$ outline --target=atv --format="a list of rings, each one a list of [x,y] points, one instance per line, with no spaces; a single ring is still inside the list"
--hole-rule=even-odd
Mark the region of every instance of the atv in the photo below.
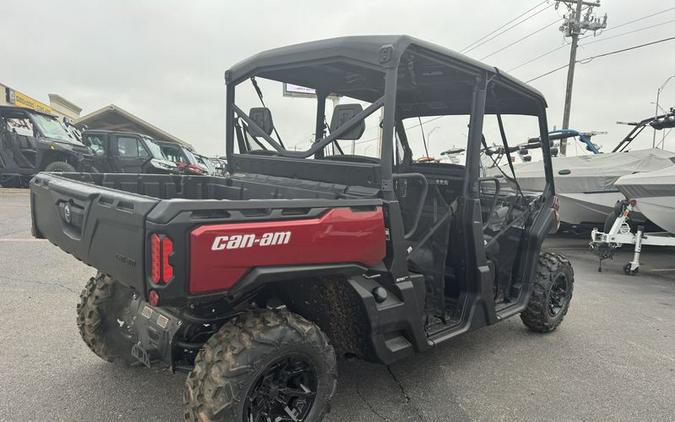
[[[406,36],[361,36],[322,40],[270,50],[236,64],[225,73],[227,176],[130,174],[41,173],[31,181],[32,231],[99,271],[82,291],[76,319],[85,344],[103,360],[188,371],[183,403],[185,421],[319,421],[326,415],[337,384],[336,359],[348,357],[386,364],[415,355],[468,332],[518,315],[529,330],[545,334],[558,328],[571,304],[574,276],[570,262],[562,255],[540,250],[546,234],[558,228],[559,220],[552,173],[544,99],[540,93],[503,72],[436,45]],[[481,154],[486,137],[499,136],[506,156],[510,154],[506,129],[512,117],[534,122],[534,135],[540,137],[547,184],[541,193],[522,192],[509,158],[496,177],[481,177]],[[279,105],[283,99],[269,97],[268,88],[277,83],[303,86],[315,105],[307,125],[277,125],[265,100]],[[464,164],[412,159],[436,156],[453,145],[466,126]],[[446,141],[432,140],[423,125],[440,118],[455,119],[459,126]],[[306,110],[310,100],[285,99],[304,102],[288,109]]]
[[[0,187],[26,187],[31,177],[40,171],[61,172],[90,171],[93,154],[91,150],[83,144],[53,115],[26,108],[13,106],[0,106]]]

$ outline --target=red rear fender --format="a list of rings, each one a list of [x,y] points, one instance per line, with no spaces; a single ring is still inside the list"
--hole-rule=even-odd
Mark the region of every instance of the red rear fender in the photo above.
[[[190,237],[190,270],[189,289],[191,294],[196,294],[229,289],[244,275],[254,267],[296,265],[356,263],[369,267],[375,266],[382,261],[386,253],[384,221],[382,208],[378,207],[374,210],[356,210],[349,208],[334,208],[317,218],[294,220],[236,223],[200,226],[192,231]]]

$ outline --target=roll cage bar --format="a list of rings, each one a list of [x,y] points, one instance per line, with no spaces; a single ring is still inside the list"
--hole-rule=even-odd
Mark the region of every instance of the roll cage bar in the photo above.
[[[329,135],[316,140],[313,144],[312,147],[305,151],[291,151],[287,150],[278,142],[269,135],[264,132],[246,113],[237,106],[233,105],[234,110],[236,115],[244,121],[249,126],[257,130],[259,136],[263,137],[277,152],[278,156],[293,158],[306,158],[316,154],[320,150],[321,150],[331,143],[339,139],[339,136],[345,133],[358,124],[362,120],[368,117],[384,105],[384,97],[381,97],[360,113],[356,115],[346,122],[337,130]]]
[[[464,190],[467,194],[480,175],[480,153],[484,114],[515,114],[539,116],[540,136],[547,141],[545,101],[539,92],[492,67],[483,64],[447,49],[406,36],[365,36],[333,39],[306,43],[263,52],[232,67],[225,75],[227,87],[226,110],[226,150],[229,163],[236,163],[238,154],[234,153],[235,129],[240,133],[239,118],[274,149],[273,155],[284,159],[322,158],[325,147],[383,106],[382,134],[379,164],[372,164],[379,171],[383,196],[393,198],[394,133],[400,133],[402,118],[437,115],[470,115],[467,148],[467,165]],[[269,135],[235,104],[235,90],[238,84],[252,77],[258,77],[305,86],[316,90],[318,99],[315,127],[315,141],[307,151],[290,151]],[[325,136],[325,105],[326,93],[335,93],[371,103],[366,109],[351,118],[338,129]],[[545,171],[553,192],[548,141],[542,144],[544,151]]]

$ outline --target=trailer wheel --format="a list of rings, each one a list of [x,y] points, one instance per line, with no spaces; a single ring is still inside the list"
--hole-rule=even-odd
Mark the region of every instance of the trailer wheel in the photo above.
[[[76,171],[74,167],[68,163],[63,161],[54,161],[46,166],[44,170],[46,172],[74,172]]]
[[[134,360],[131,355],[131,348],[135,342],[133,333],[124,322],[127,309],[132,297],[131,290],[101,273],[90,279],[80,295],[80,302],[77,306],[77,324],[82,338],[87,345],[96,355],[109,362],[120,362],[126,364],[133,364]]]
[[[530,330],[543,333],[555,330],[561,323],[568,310],[572,298],[574,278],[574,273],[570,261],[562,255],[547,252],[540,254],[536,276],[532,286],[533,291],[526,309],[520,315],[523,322]]]
[[[193,421],[320,421],[329,409],[329,403],[336,389],[337,375],[335,353],[326,336],[316,325],[284,309],[255,311],[240,315],[225,324],[207,342],[196,358],[194,367],[186,381],[183,402],[185,421]]]
[[[638,267],[633,270],[632,269],[632,265],[629,261],[629,263],[625,264],[623,268],[625,274],[628,275],[634,276],[635,275],[639,272],[639,267]]]

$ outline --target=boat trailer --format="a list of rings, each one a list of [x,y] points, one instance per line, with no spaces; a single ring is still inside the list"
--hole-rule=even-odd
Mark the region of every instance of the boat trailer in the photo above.
[[[597,271],[602,272],[602,261],[606,259],[613,259],[615,251],[625,245],[634,245],[634,252],[632,261],[625,264],[623,268],[625,274],[630,275],[636,275],[639,271],[641,250],[643,245],[664,246],[675,246],[675,235],[667,232],[657,232],[645,233],[644,225],[638,225],[634,234],[629,223],[631,214],[638,202],[634,199],[620,201],[617,205],[616,218],[607,233],[601,231],[594,227],[591,233],[591,241],[589,245],[592,251],[599,256],[600,264]]]

